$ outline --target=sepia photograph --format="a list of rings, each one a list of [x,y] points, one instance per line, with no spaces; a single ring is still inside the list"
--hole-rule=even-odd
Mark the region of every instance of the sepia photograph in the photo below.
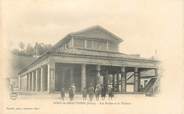
[[[184,64],[183,15],[183,0],[151,0],[147,1],[143,0],[108,0],[110,1],[102,0],[55,0],[51,1],[47,0],[2,0],[1,3],[1,48],[1,82],[1,108],[0,113],[5,114],[48,114],[52,113],[59,114],[110,114],[114,113],[119,114],[184,114],[183,105],[184,107],[184,69]]]

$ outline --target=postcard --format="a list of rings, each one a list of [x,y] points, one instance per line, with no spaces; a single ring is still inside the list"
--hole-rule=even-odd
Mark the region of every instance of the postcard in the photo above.
[[[183,25],[183,0],[148,0],[150,1],[141,0],[71,0],[1,0],[1,39],[1,86],[1,114],[97,114],[184,114],[183,106],[184,104],[184,64],[183,60],[184,56]]]

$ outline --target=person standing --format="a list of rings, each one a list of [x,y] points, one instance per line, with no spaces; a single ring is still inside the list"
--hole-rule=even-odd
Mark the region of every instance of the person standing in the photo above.
[[[106,88],[104,84],[101,91],[101,94],[102,100],[105,100],[106,94]]]
[[[64,101],[65,96],[65,92],[64,88],[61,88],[61,92],[60,90],[61,94],[60,92],[62,100]]]
[[[99,97],[101,92],[101,88],[100,84],[97,84],[96,87],[95,91],[95,95],[97,102],[99,99]]]
[[[89,92],[89,97],[90,101],[92,101],[94,96],[94,88],[92,84],[90,84],[90,86],[88,90]]]
[[[75,83],[72,83],[71,87],[74,93],[75,96],[76,88]]]
[[[74,91],[71,86],[69,89],[69,95],[70,101],[72,101],[74,97]]]
[[[84,101],[86,101],[87,95],[87,89],[85,87],[82,91],[83,102]]]
[[[109,86],[108,89],[108,95],[110,100],[112,100],[112,99],[114,96],[113,90],[111,86]]]

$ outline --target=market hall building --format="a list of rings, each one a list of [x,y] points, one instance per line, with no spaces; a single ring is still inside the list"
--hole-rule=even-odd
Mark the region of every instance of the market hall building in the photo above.
[[[147,88],[153,88],[158,79],[158,61],[153,59],[149,59],[143,58],[138,55],[130,55],[118,52],[119,45],[123,40],[117,36],[110,32],[100,26],[94,26],[80,31],[71,33],[67,35],[61,40],[57,43],[49,50],[38,58],[31,64],[27,66],[19,72],[19,87],[20,91],[31,92],[43,92],[54,93],[58,91],[63,87],[67,91],[69,87],[73,84],[76,86],[76,92],[80,93],[83,88],[88,88],[91,83],[95,87],[96,84],[100,84],[106,86],[112,86],[115,93],[144,93]]]

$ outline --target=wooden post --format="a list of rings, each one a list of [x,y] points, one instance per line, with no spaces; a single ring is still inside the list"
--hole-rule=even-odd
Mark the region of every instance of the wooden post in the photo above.
[[[155,77],[159,76],[158,75],[158,69],[156,68],[154,69],[155,73]]]
[[[138,68],[135,68],[134,71],[134,92],[139,92],[139,77]]]
[[[124,93],[126,92],[126,76],[125,67],[122,66],[121,69],[121,92]]]
[[[71,41],[71,46],[69,47],[73,48],[74,46],[74,40],[72,36]]]

